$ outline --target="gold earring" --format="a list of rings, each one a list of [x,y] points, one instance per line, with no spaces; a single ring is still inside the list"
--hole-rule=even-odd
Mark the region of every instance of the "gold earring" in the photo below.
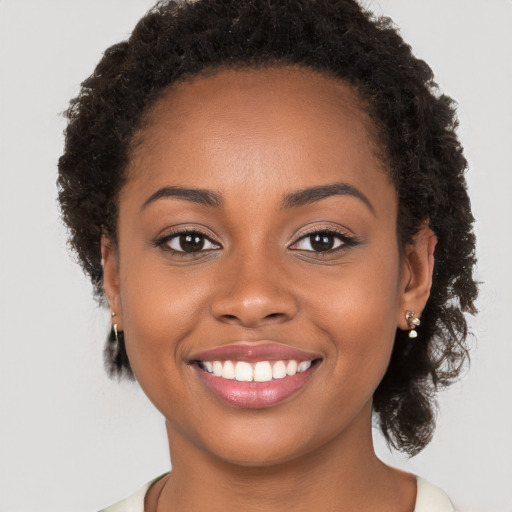
[[[117,345],[119,344],[118,329],[118,327],[116,323],[113,325],[114,337],[115,341]]]
[[[413,311],[407,310],[405,314],[405,317],[408,324],[410,330],[409,335],[408,333],[409,338],[416,338],[418,334],[416,330],[415,330],[420,324],[421,323],[419,318],[415,316],[415,312]]]

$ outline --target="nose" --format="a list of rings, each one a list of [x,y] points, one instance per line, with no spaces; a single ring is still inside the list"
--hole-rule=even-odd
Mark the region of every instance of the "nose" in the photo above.
[[[226,268],[222,271],[212,304],[212,312],[214,317],[221,322],[252,328],[289,321],[296,316],[298,309],[297,301],[290,286],[285,271],[276,263],[264,258],[260,256],[252,259],[241,258],[236,262],[226,262]]]

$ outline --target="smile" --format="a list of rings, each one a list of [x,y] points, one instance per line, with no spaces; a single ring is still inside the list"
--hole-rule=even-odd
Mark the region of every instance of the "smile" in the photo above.
[[[276,405],[302,390],[322,360],[321,354],[302,351],[289,346],[271,342],[261,343],[240,343],[216,348],[196,355],[190,362],[200,380],[210,391],[224,402],[236,407],[249,408],[263,408]]]
[[[282,379],[306,371],[311,365],[313,361],[309,360],[305,361],[290,360],[286,361],[280,360],[275,362],[267,361],[259,361],[255,363],[244,361],[229,361],[199,361],[198,364],[201,369],[216,377],[243,382],[267,382],[273,380]]]

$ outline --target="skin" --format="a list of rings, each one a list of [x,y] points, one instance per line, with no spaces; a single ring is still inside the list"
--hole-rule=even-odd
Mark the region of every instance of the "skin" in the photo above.
[[[117,246],[105,236],[102,241],[105,288],[119,328],[124,330],[128,357],[141,388],[165,417],[172,460],[172,473],[155,484],[146,495],[146,511],[283,511],[413,511],[416,489],[414,477],[383,465],[374,454],[371,435],[371,397],[387,368],[397,327],[406,330],[405,310],[423,311],[430,289],[435,238],[425,225],[401,255],[397,240],[397,193],[375,151],[371,123],[352,89],[336,80],[308,70],[288,67],[253,70],[225,70],[176,85],[162,96],[147,117],[131,156],[127,181],[120,193]],[[272,340],[321,354],[322,360],[304,388],[276,406],[252,410],[232,407],[207,390],[190,364],[191,354],[241,340],[251,341]],[[300,206],[284,208],[283,197],[295,191],[342,182],[358,190],[370,203],[352,195],[334,195]],[[208,189],[221,196],[222,206],[207,206],[177,197],[162,197],[142,206],[158,189],[169,186]],[[159,246],[155,241],[172,234],[178,226],[202,231],[213,242],[194,254],[173,252],[169,244],[179,248],[178,238]],[[325,252],[311,250],[310,231],[334,230],[343,233],[332,238],[340,248]],[[357,243],[342,242],[348,236]]]

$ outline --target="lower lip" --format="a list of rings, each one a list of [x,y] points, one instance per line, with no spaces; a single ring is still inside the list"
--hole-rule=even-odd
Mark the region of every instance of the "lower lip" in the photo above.
[[[201,380],[210,391],[227,403],[236,407],[253,409],[271,407],[285,400],[301,390],[319,365],[315,364],[303,372],[290,376],[265,382],[241,382],[234,380],[217,377],[200,369],[198,366],[194,365],[196,372]]]

